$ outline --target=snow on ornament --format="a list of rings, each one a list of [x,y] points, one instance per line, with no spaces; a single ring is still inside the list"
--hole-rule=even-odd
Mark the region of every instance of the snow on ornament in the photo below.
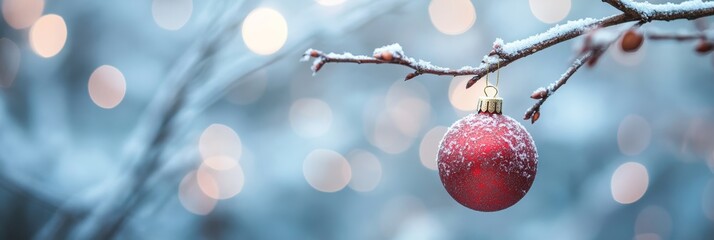
[[[523,198],[530,188],[535,178],[538,158],[536,146],[531,136],[521,124],[512,118],[502,114],[502,98],[497,97],[498,91],[496,87],[487,83],[484,92],[490,88],[496,91],[492,97],[487,96],[479,98],[477,113],[473,113],[455,122],[449,129],[441,141],[437,157],[439,174],[444,187],[454,200],[467,207],[478,211],[489,212],[503,210],[513,205]]]

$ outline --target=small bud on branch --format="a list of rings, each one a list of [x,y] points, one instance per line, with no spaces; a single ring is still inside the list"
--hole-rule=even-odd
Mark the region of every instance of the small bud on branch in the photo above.
[[[631,30],[626,31],[623,36],[621,42],[621,49],[626,52],[634,52],[638,50],[642,45],[644,41],[644,37],[641,33],[634,29],[629,29]]]
[[[531,96],[532,99],[542,99],[546,97],[547,97],[548,93],[547,89],[542,87],[540,88],[539,88],[532,93]]]
[[[699,40],[695,49],[697,53],[704,54],[711,52],[714,48],[714,44],[705,40]]]

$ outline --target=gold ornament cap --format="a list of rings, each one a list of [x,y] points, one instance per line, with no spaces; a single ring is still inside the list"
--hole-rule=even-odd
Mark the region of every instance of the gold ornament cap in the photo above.
[[[483,96],[485,97],[480,97],[478,103],[478,112],[481,113],[483,112],[501,114],[502,112],[502,107],[503,99],[499,97],[493,97]]]

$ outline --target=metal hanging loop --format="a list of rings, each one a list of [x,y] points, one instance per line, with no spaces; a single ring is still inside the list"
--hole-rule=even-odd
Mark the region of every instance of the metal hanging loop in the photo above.
[[[497,68],[496,72],[497,76],[496,83],[495,85],[491,84],[489,80],[490,70],[490,65],[488,65],[488,67],[486,77],[486,85],[484,88],[484,95],[487,97],[497,97],[499,92],[498,87],[498,86],[500,82],[500,62],[497,62]],[[489,96],[488,92],[487,91],[488,89],[492,89],[495,91],[493,95]]]
[[[484,93],[486,97],[496,97],[497,96],[499,91],[497,87],[493,85],[489,85],[485,87],[484,88]],[[489,96],[488,92],[487,90],[489,89],[493,89],[495,91],[493,95],[491,96]]]
[[[498,86],[500,82],[500,62],[497,62],[498,69],[496,71],[497,77],[495,85],[492,85],[489,80],[490,70],[490,65],[488,65],[486,76],[486,85],[483,90],[485,96],[480,97],[477,105],[478,113],[502,114],[502,104],[503,100],[498,96],[499,91]],[[489,94],[489,89],[492,89],[493,95]]]
[[[500,80],[500,61],[497,61],[497,66],[496,75],[497,73],[496,87],[498,87]]]

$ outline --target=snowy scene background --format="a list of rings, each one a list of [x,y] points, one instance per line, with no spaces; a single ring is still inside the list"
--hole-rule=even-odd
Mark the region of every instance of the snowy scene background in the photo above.
[[[546,30],[556,24],[587,17],[601,18],[619,11],[599,1],[543,0],[479,1],[452,0],[412,1],[329,0],[203,1],[181,0],[126,1],[83,1],[3,0],[0,48],[0,205],[0,239],[50,238],[217,239],[712,239],[714,231],[714,58],[693,52],[694,42],[646,41],[637,53],[627,54],[612,46],[594,68],[584,68],[543,106],[541,119],[534,125],[521,121],[532,134],[540,153],[537,179],[524,199],[506,210],[490,213],[473,212],[452,200],[441,185],[435,163],[436,148],[447,126],[474,110],[481,87],[464,90],[468,77],[421,76],[408,82],[401,81],[408,70],[398,66],[329,64],[313,77],[309,63],[297,62],[306,48],[370,55],[374,48],[398,42],[409,55],[445,66],[477,65],[497,37],[511,42]],[[518,119],[533,103],[530,92],[557,79],[571,63],[580,37],[515,62],[501,71],[500,93],[504,100],[504,113]],[[696,30],[692,21],[647,24],[643,30],[681,31]]]

